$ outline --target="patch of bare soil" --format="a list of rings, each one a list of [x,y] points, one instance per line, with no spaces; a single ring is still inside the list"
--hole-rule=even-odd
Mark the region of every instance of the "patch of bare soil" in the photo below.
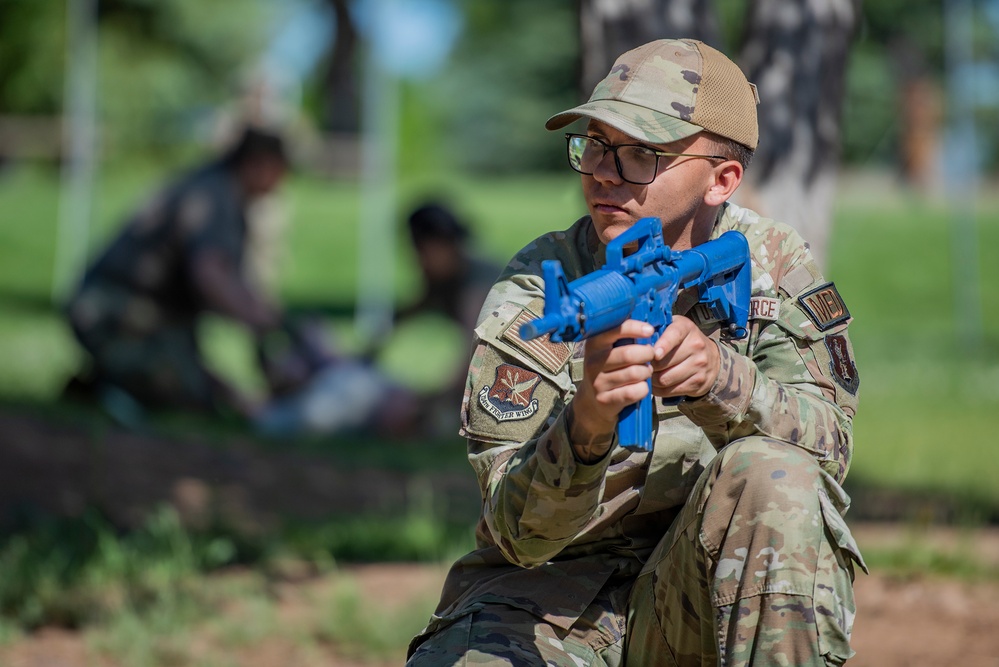
[[[855,587],[858,611],[853,640],[856,657],[848,663],[853,667],[997,667],[999,660],[999,583],[971,583],[932,578],[899,579],[876,574],[870,576],[860,576]]]
[[[999,582],[993,577],[986,580],[966,581],[929,575],[893,576],[874,571],[871,575],[858,574],[855,589],[858,611],[853,640],[857,655],[849,664],[855,667],[929,667],[999,667]],[[922,528],[888,524],[862,524],[852,529],[863,551],[913,549],[945,555],[952,555],[992,573],[999,572],[999,530],[991,528],[970,531],[944,527]]]
[[[354,462],[348,466],[332,457],[302,451],[299,447],[263,446],[247,438],[139,433],[111,426],[101,427],[45,419],[0,408],[0,523],[8,521],[14,512],[26,510],[60,516],[77,516],[90,507],[99,508],[116,526],[137,526],[160,504],[170,503],[187,523],[195,526],[213,521],[249,532],[271,529],[284,519],[317,520],[344,515],[405,513],[421,490],[432,487],[435,501],[461,515],[475,517],[479,500],[475,480],[464,467],[443,470],[429,469],[420,473]],[[416,447],[411,442],[398,447]]]

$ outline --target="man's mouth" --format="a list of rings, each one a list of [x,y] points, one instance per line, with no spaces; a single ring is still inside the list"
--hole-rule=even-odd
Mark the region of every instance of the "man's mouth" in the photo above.
[[[598,212],[610,214],[617,213],[626,213],[626,210],[621,206],[611,202],[598,200],[593,202],[593,209]]]

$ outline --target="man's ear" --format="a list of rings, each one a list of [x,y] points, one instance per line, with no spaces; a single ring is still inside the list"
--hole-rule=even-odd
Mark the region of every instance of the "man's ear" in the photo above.
[[[705,203],[711,206],[720,206],[732,196],[741,182],[744,172],[742,164],[735,160],[726,160],[713,169],[711,182],[704,198]]]

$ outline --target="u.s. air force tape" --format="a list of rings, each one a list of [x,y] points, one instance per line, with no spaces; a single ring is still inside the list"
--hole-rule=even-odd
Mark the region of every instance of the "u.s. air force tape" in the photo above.
[[[843,300],[833,282],[828,282],[800,296],[798,300],[804,311],[820,331],[824,331],[848,320],[851,316]]]
[[[751,297],[748,320],[754,320],[775,321],[779,318],[780,302],[777,298],[759,296]],[[700,303],[695,306],[694,311],[697,320],[702,323],[706,324],[717,322],[718,318],[707,304]]]

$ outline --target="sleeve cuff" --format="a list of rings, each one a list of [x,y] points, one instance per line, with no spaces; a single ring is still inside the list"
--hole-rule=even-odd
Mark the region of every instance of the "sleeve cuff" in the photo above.
[[[556,420],[539,440],[537,446],[538,470],[550,484],[556,488],[567,489],[571,486],[589,485],[603,477],[610,461],[610,452],[614,447],[613,443],[607,455],[595,462],[588,464],[577,459],[570,441],[568,416],[570,408],[567,408],[560,413]]]
[[[752,399],[755,371],[747,358],[716,342],[720,357],[719,373],[714,384],[709,392],[703,396],[682,401],[679,406],[680,411],[695,423],[701,426],[719,426],[734,421],[739,421],[748,410]]]

